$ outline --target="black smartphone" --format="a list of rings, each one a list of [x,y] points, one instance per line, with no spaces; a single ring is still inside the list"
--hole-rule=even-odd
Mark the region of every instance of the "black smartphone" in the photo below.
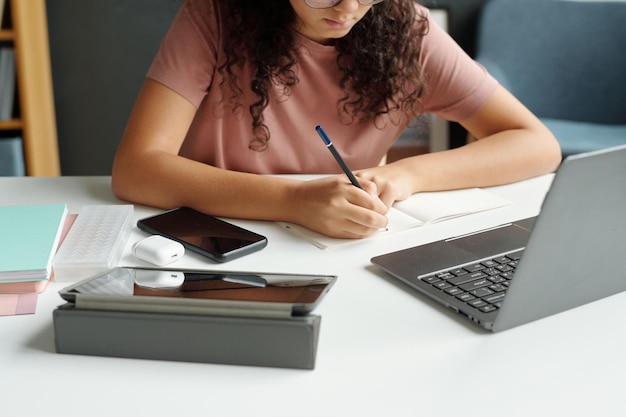
[[[260,250],[268,244],[266,237],[213,216],[205,214],[187,207],[181,207],[156,215],[138,220],[137,224],[138,228],[151,234],[157,234],[179,242],[187,249],[207,257],[218,262],[226,262]]]

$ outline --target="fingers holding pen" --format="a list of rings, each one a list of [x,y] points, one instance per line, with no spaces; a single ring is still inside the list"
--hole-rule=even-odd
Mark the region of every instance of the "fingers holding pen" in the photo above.
[[[372,234],[381,228],[386,227],[387,221],[386,215],[388,207],[379,198],[375,183],[369,181],[365,184],[360,183],[343,159],[322,127],[319,125],[314,128],[350,182],[351,187],[346,188],[347,183],[337,178],[332,179],[339,188],[340,194],[334,194],[332,201],[336,206],[332,204],[328,207],[334,207],[327,218],[320,224],[315,224],[319,231],[330,236],[345,237],[364,237]]]
[[[354,238],[361,238],[369,236],[387,227],[388,219],[386,215],[388,210],[376,194],[371,194],[364,190],[353,188],[345,194],[347,204],[343,206],[342,210],[336,210],[336,223],[334,226],[337,230],[329,232],[331,236]]]
[[[298,207],[292,211],[293,221],[311,229],[332,237],[349,238],[362,238],[375,233],[380,229],[386,227],[388,220],[386,216],[387,208],[380,200],[375,192],[375,184],[365,181],[362,189],[354,186],[346,180],[345,176],[339,175],[300,183],[298,189],[297,194],[293,200],[298,202]]]
[[[369,198],[363,198],[363,193],[357,193],[355,194],[353,203],[382,214],[386,214],[391,204],[386,204],[381,198],[378,186],[375,182],[365,179],[358,179],[361,186],[361,191],[365,191]]]
[[[380,183],[373,180],[375,179],[366,179],[366,177],[359,177],[359,181],[367,187],[366,190],[373,195],[388,209],[398,200],[396,191],[393,186],[387,183]]]
[[[397,164],[389,164],[385,166],[371,168],[359,171],[355,173],[358,180],[361,184],[372,182],[378,196],[387,207],[391,207],[396,201],[401,201],[407,198],[414,192],[411,185],[412,180]]]

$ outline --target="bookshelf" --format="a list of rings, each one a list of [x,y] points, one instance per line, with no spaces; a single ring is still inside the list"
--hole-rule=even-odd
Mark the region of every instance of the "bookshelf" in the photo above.
[[[17,85],[16,90],[15,117],[8,120],[0,121],[0,132],[5,136],[13,132],[22,138],[26,176],[60,176],[60,166],[49,49],[46,7],[45,0],[0,0],[0,5],[4,3],[4,16],[0,33],[0,43],[12,45],[15,51]]]

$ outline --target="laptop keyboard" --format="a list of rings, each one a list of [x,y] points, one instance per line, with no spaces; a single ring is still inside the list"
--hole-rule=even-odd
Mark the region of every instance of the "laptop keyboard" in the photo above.
[[[464,302],[471,308],[487,313],[497,310],[500,306],[513,276],[519,260],[523,253],[523,249],[514,252],[446,270],[420,277],[421,280],[446,293]]]

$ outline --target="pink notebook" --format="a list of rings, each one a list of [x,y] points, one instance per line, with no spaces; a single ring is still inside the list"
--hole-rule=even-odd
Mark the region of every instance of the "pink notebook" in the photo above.
[[[28,314],[35,314],[38,295],[37,293],[25,293],[23,294],[0,294],[0,316],[4,316]]]

